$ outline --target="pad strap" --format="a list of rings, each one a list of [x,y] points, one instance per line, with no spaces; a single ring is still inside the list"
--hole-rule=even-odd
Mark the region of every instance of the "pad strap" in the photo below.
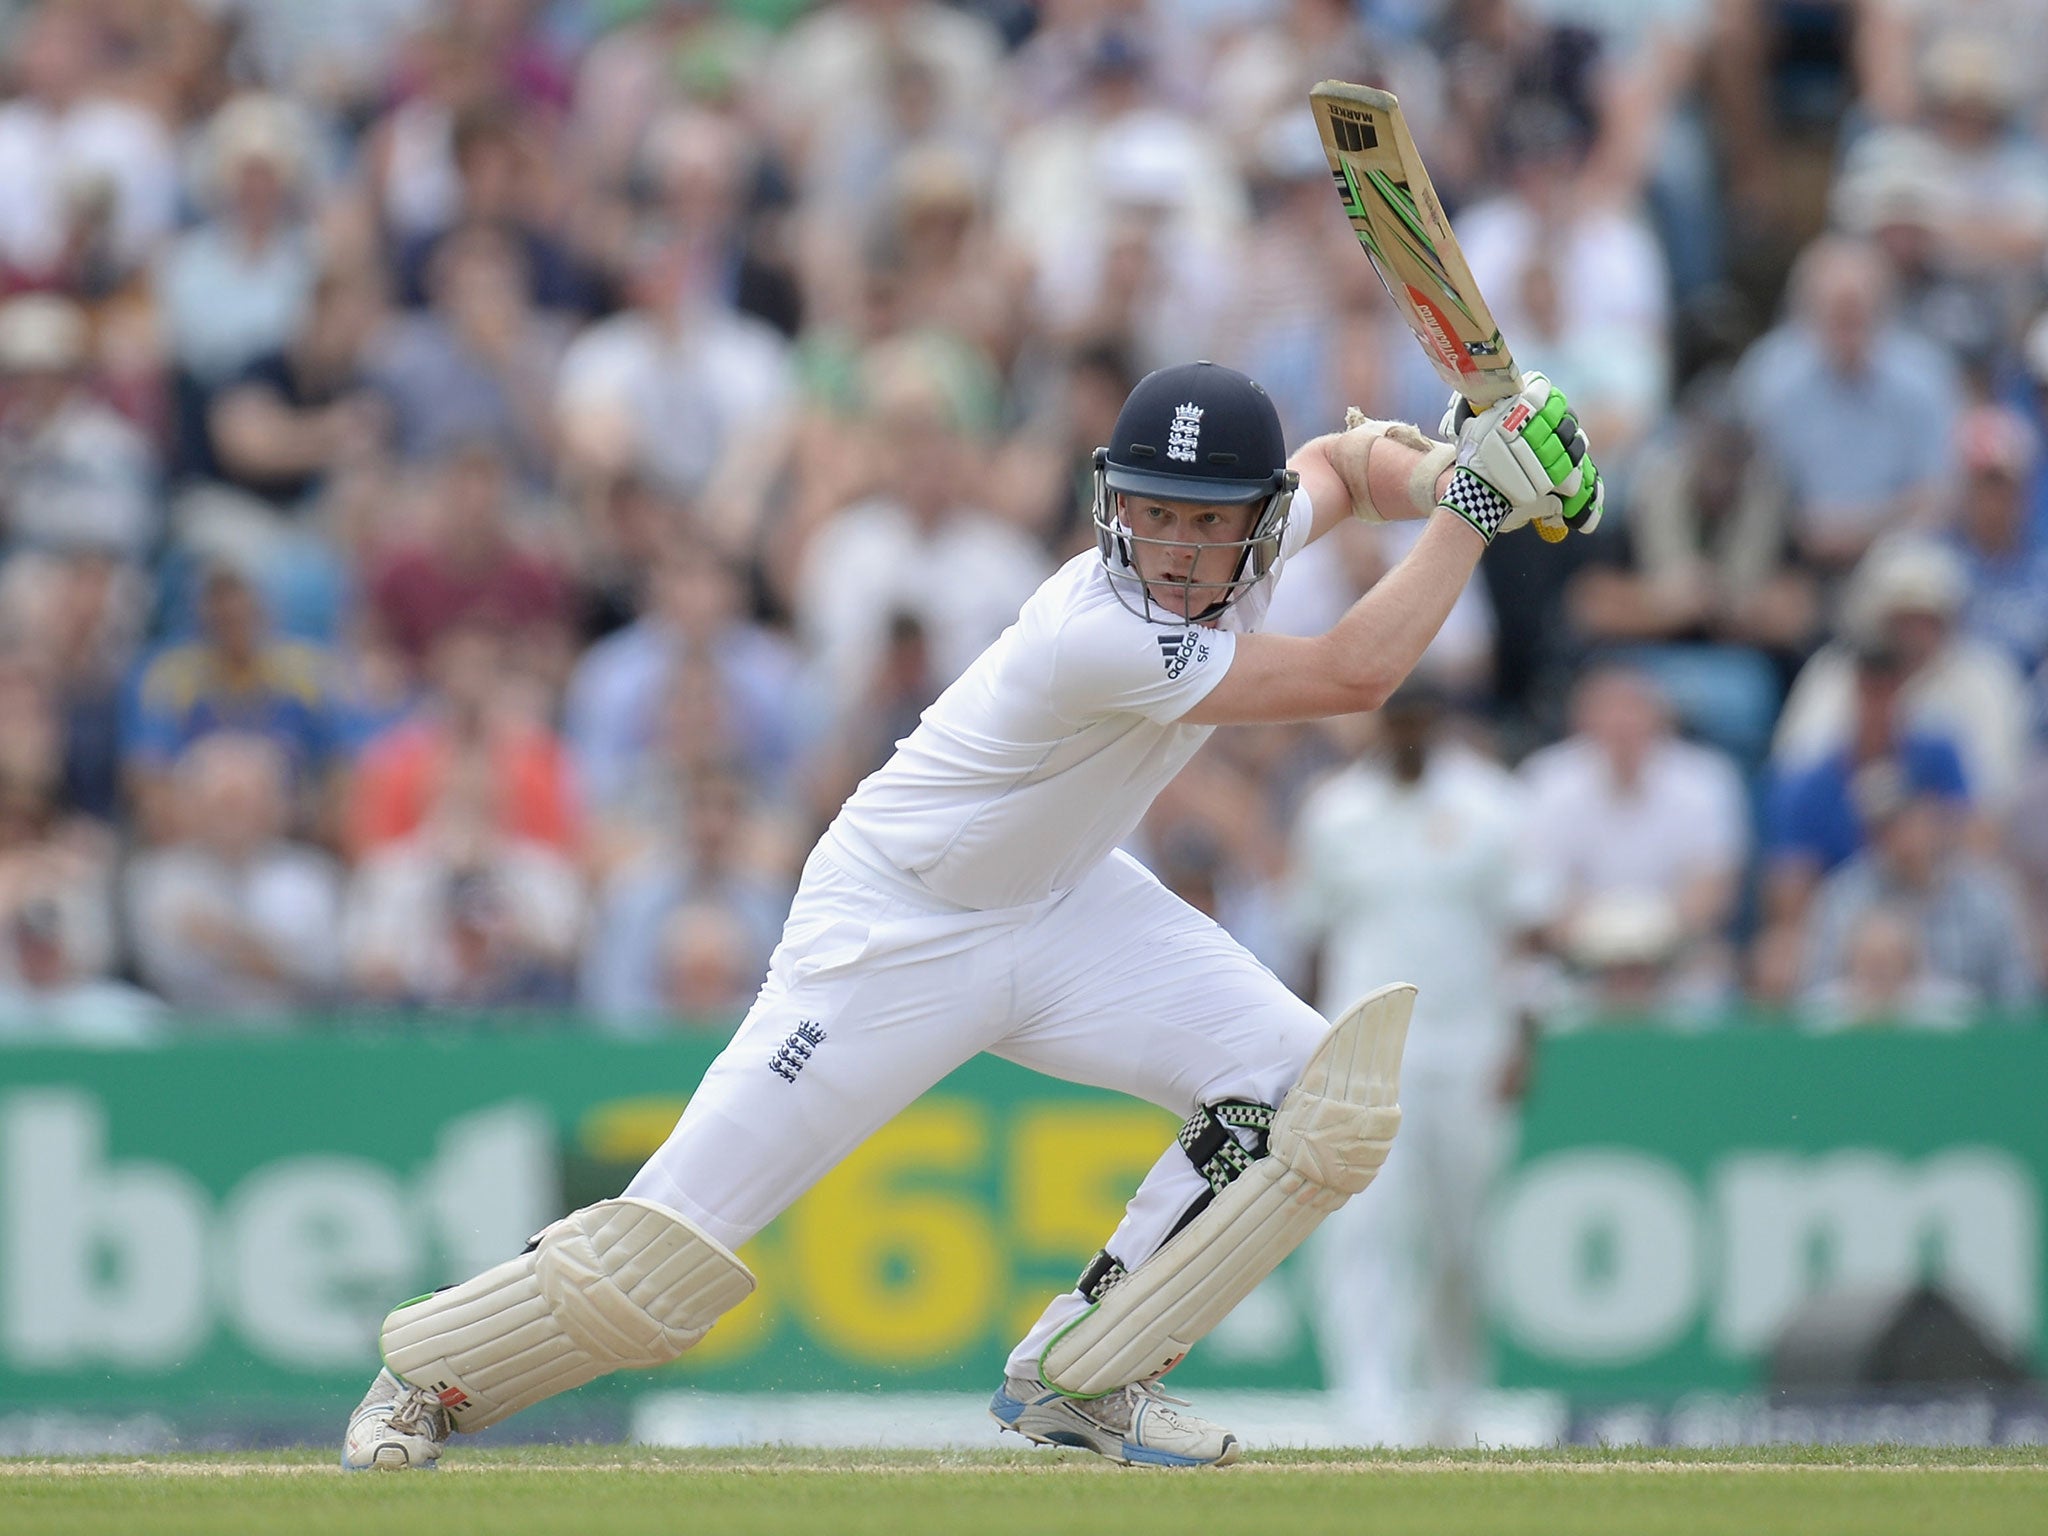
[[[1225,1101],[1198,1107],[1182,1125],[1176,1141],[1209,1187],[1188,1206],[1168,1236],[1177,1233],[1209,1206],[1215,1197],[1258,1159],[1267,1155],[1267,1141],[1275,1112],[1273,1107],[1249,1101]],[[1126,1266],[1105,1248],[1098,1252],[1076,1282],[1076,1290],[1093,1302],[1128,1274]],[[1252,1132],[1249,1150],[1232,1132],[1232,1127]]]

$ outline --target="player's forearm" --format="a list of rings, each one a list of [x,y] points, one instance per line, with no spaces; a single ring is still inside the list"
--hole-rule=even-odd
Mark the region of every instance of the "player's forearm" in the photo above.
[[[1337,674],[1358,679],[1368,708],[1377,708],[1405,679],[1444,624],[1487,545],[1468,521],[1447,510],[1434,517],[1410,552],[1348,610],[1324,638]]]
[[[1436,442],[1409,424],[1362,420],[1345,431],[1315,440],[1345,488],[1353,514],[1370,523],[1429,518],[1449,476],[1454,455],[1453,445]]]

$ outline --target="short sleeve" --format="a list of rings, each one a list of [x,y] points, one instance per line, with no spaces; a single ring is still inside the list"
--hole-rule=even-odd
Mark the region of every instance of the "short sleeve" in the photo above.
[[[1051,705],[1062,718],[1083,722],[1123,713],[1135,713],[1159,724],[1170,724],[1184,716],[1217,686],[1234,656],[1236,637],[1231,632],[1197,625],[1154,625],[1123,609],[1104,609],[1079,615],[1064,625],[1055,639],[1051,673]]]

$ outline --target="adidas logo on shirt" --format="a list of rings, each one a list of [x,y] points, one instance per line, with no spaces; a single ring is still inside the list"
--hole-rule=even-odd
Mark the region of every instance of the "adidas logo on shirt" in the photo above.
[[[1207,649],[1199,632],[1194,627],[1189,627],[1176,634],[1160,634],[1157,639],[1169,680],[1177,680],[1191,663],[1206,659]]]

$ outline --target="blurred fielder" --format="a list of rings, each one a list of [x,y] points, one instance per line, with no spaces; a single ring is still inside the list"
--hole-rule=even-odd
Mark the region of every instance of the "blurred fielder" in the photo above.
[[[1156,1382],[1329,1213],[1374,1178],[1397,1127],[1396,1082],[1413,987],[1383,985],[1330,1026],[1216,925],[1173,896],[1117,846],[1217,724],[1308,720],[1379,707],[1421,655],[1493,537],[1543,516],[1596,523],[1603,491],[1565,400],[1540,374],[1483,414],[1447,412],[1458,441],[1436,443],[1409,425],[1360,419],[1286,457],[1277,411],[1258,384],[1206,361],[1149,374],[1131,393],[1095,468],[1096,552],[1073,558],[1030,598],[1016,621],[930,708],[888,762],[859,786],[810,856],[764,986],[736,1036],[707,1072],[675,1129],[623,1194],[551,1224],[516,1259],[393,1311],[380,1332],[385,1366],[348,1422],[344,1467],[431,1467],[451,1431],[476,1431],[605,1372],[663,1365],[696,1343],[755,1283],[736,1251],[876,1129],[967,1059],[984,1050],[1058,1077],[1128,1093],[1187,1117],[1102,1251],[1012,1350],[990,1408],[999,1422],[1037,1442],[1083,1447],[1119,1462],[1189,1467],[1233,1461],[1235,1436],[1174,1406]],[[1413,550],[1324,636],[1257,635],[1286,558],[1349,517],[1429,520]]]
[[[1522,1043],[1509,982],[1515,940],[1554,912],[1554,884],[1531,855],[1516,779],[1498,765],[1445,736],[1443,702],[1411,681],[1379,712],[1380,750],[1323,783],[1303,802],[1290,859],[1292,914],[1319,946],[1317,999],[1326,1007],[1395,972],[1413,979],[1419,993],[1403,1060],[1403,1144],[1368,1200],[1346,1207],[1317,1232],[1307,1257],[1318,1295],[1317,1322],[1327,1376],[1350,1435],[1366,1445],[1468,1441],[1475,1393],[1486,1377],[1479,1304],[1481,1212],[1512,1124],[1506,1097],[1516,1076]]]

